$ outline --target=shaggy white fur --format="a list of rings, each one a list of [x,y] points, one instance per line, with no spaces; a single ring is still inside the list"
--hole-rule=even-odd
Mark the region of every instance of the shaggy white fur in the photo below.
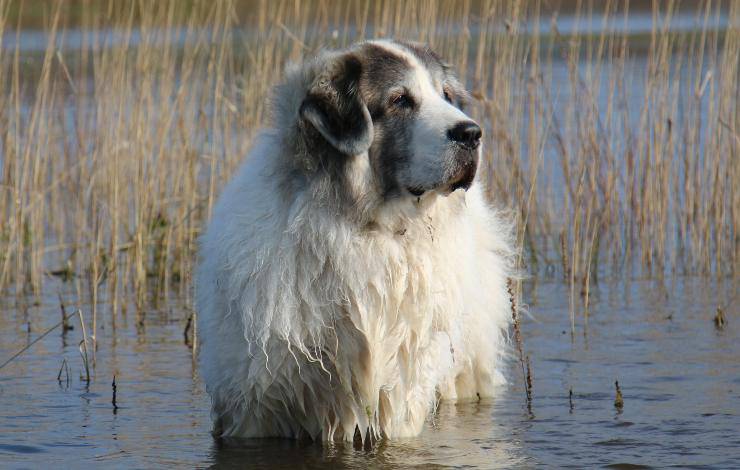
[[[467,192],[460,189],[446,196],[432,190],[420,198],[407,197],[383,201],[375,192],[367,152],[351,158],[347,180],[353,203],[349,217],[336,203],[325,174],[317,171],[306,184],[289,171],[302,157],[295,121],[300,100],[315,75],[320,59],[293,70],[276,94],[274,129],[263,131],[248,158],[221,196],[202,241],[196,283],[201,370],[213,403],[214,434],[226,436],[341,439],[412,436],[418,434],[437,399],[472,399],[493,396],[496,385],[504,380],[500,372],[511,315],[506,288],[514,256],[508,222],[486,204],[478,181]]]

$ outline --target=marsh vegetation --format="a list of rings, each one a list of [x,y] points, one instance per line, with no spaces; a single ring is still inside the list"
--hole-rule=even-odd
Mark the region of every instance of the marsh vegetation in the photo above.
[[[618,317],[636,318],[627,301],[616,302],[613,297],[634,297],[640,307],[673,315],[690,297],[674,290],[688,285],[698,301],[674,327],[688,335],[688,326],[707,325],[716,337],[699,336],[712,347],[724,348],[716,370],[734,372],[738,366],[726,361],[737,348],[730,340],[736,336],[736,281],[740,259],[740,111],[740,1],[635,1],[411,0],[389,1],[269,0],[121,2],[0,0],[0,304],[13,314],[0,313],[3,358],[8,357],[58,320],[59,304],[83,308],[93,351],[91,375],[98,376],[108,404],[112,377],[117,376],[117,409],[131,413],[130,392],[135,374],[116,365],[116,347],[146,355],[139,374],[154,381],[159,373],[188,390],[199,388],[156,361],[159,344],[189,346],[196,340],[191,325],[192,272],[201,230],[221,189],[246,154],[259,128],[269,123],[267,95],[287,64],[325,47],[341,47],[363,38],[396,37],[428,43],[454,65],[473,95],[470,112],[484,126],[484,178],[492,203],[508,208],[516,219],[522,266],[542,288],[512,283],[512,303],[529,305],[535,316],[546,306],[564,317],[572,346],[582,331],[586,351],[588,319],[601,309],[595,327],[643,335]],[[544,324],[524,325],[516,333],[522,369],[527,355],[533,358],[534,385],[515,379],[530,407],[526,420],[555,413],[547,404],[578,413],[602,398],[613,411],[615,378],[623,389],[624,417],[655,393],[664,398],[675,391],[640,389],[617,373],[604,377],[594,362],[579,366],[604,379],[597,394],[582,391],[597,384],[585,379],[566,383],[556,401],[552,373],[572,373],[562,362],[546,363],[548,353],[560,360],[579,361],[550,340],[529,344],[529,339],[561,333],[561,320],[547,320]],[[603,346],[591,345],[603,363],[617,368],[633,362],[608,357],[607,345],[621,351],[616,339],[602,336]],[[52,353],[41,368],[51,379],[71,367]],[[669,340],[669,346],[688,361],[710,361],[699,352],[691,355]],[[504,425],[518,428],[506,411],[507,398],[495,405]],[[645,320],[649,331],[660,330],[669,320],[657,314]],[[201,390],[186,398],[194,409],[206,410]],[[644,346],[664,364],[670,361],[651,345]],[[722,327],[712,328],[714,312],[722,312]],[[624,358],[645,351],[625,346]],[[175,363],[191,372],[177,351]],[[716,405],[730,416],[738,410]],[[716,428],[733,426],[729,417]],[[630,280],[642,283],[635,294]]]
[[[45,276],[56,275],[77,283],[94,304],[105,296],[114,316],[132,298],[140,308],[146,299],[175,291],[187,301],[196,240],[220,190],[245,154],[256,131],[268,122],[266,96],[285,65],[324,47],[342,46],[364,37],[393,36],[428,42],[457,67],[474,96],[472,113],[485,125],[486,176],[492,200],[516,213],[526,268],[535,274],[555,267],[587,303],[589,287],[599,276],[686,273],[728,276],[737,271],[740,169],[738,123],[738,3],[657,1],[648,11],[620,1],[574,2],[563,27],[551,2],[494,1],[310,2],[127,2],[79,3],[75,9],[62,2],[0,2],[0,7],[0,215],[0,288],[7,293],[42,292]],[[649,15],[648,28],[633,31],[630,15]],[[41,24],[31,35],[18,28],[26,15]]]

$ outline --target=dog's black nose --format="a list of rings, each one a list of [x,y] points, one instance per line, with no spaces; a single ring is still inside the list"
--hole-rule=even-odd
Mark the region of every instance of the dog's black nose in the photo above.
[[[474,121],[463,121],[456,124],[455,126],[448,130],[447,134],[449,139],[460,144],[466,148],[471,149],[471,150],[477,148],[480,143],[480,140],[482,136],[482,130]]]

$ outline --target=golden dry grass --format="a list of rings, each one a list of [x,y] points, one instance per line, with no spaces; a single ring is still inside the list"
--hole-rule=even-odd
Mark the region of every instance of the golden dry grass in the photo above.
[[[537,274],[555,266],[571,286],[571,304],[587,313],[589,288],[597,276],[662,275],[687,272],[721,276],[736,276],[739,258],[740,182],[738,87],[740,3],[703,1],[691,9],[699,27],[679,34],[669,27],[678,15],[678,1],[654,2],[652,30],[644,35],[629,35],[628,2],[575,2],[574,20],[599,26],[589,33],[578,27],[560,34],[558,13],[549,2],[510,0],[300,1],[196,2],[81,2],[72,27],[64,1],[39,3],[0,0],[0,289],[5,293],[42,293],[47,275],[68,279],[96,305],[106,298],[114,316],[132,300],[137,305],[174,293],[189,304],[196,240],[221,188],[245,154],[257,129],[267,121],[265,96],[287,62],[325,47],[338,47],[364,37],[391,36],[428,42],[456,65],[475,96],[472,112],[485,126],[486,177],[492,198],[516,213],[526,268]],[[18,33],[17,20],[35,7],[49,42],[36,54],[2,44]]]

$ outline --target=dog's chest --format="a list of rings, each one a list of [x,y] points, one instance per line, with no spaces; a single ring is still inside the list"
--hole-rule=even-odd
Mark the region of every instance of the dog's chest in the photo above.
[[[451,246],[447,231],[439,227],[430,216],[411,223],[399,224],[392,230],[365,235],[364,239],[358,241],[353,258],[342,264],[341,283],[347,290],[347,298],[356,300],[349,307],[362,311],[369,311],[363,316],[363,323],[377,323],[383,326],[381,330],[390,328],[403,327],[414,329],[430,328],[444,317],[454,316],[461,306],[458,301],[462,287],[455,273],[455,254],[464,248]]]

